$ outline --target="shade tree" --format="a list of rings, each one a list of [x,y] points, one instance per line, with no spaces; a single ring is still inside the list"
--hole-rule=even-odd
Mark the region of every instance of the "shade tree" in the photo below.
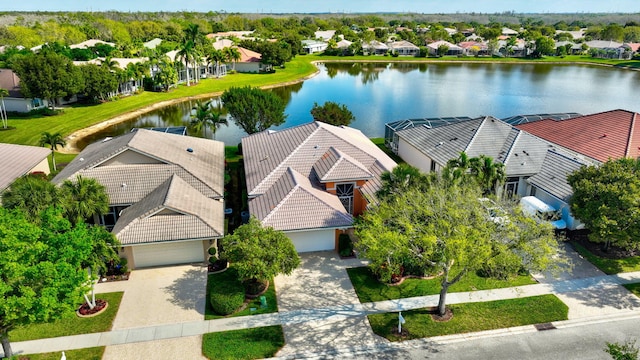
[[[263,131],[273,126],[277,126],[283,124],[286,118],[284,111],[285,105],[282,99],[272,92],[265,91],[255,87],[246,86],[244,87],[231,87],[224,92],[221,97],[224,106],[232,117],[235,123],[240,127],[248,134],[252,134]]]

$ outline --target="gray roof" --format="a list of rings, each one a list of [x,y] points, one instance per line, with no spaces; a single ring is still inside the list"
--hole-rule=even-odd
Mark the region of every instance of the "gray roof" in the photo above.
[[[313,168],[320,182],[332,182],[373,178],[373,175],[364,166],[354,159],[331,146],[327,151],[313,166]]]
[[[353,224],[353,219],[336,196],[312,185],[309,179],[291,168],[287,168],[286,172],[268,189],[266,193],[249,201],[250,212],[266,225],[282,231],[322,228],[349,227]]]
[[[164,133],[143,129],[111,139],[100,141],[89,145],[51,181],[55,183],[60,183],[66,179],[75,178],[77,174],[85,175],[85,172],[91,170],[95,173],[108,173],[107,168],[102,172],[97,169],[101,167],[110,167],[118,165],[132,167],[127,171],[122,171],[122,167],[112,169],[121,171],[121,175],[127,175],[135,178],[141,176],[132,169],[141,165],[124,160],[128,156],[134,155],[145,160],[140,162],[153,163],[173,168],[180,167],[182,172],[187,172],[191,176],[184,176],[188,180],[193,177],[203,184],[205,188],[204,193],[211,197],[222,197],[224,190],[224,143],[212,140]],[[129,182],[128,178],[120,178],[125,183]]]
[[[547,153],[539,173],[529,178],[528,182],[536,187],[545,191],[557,198],[566,202],[573,193],[571,186],[567,182],[567,176],[571,173],[586,165],[595,165],[600,163],[594,160],[582,159],[550,150]]]
[[[1,143],[0,144],[0,193],[17,179],[27,174],[51,153],[50,149],[39,147]]]
[[[140,201],[126,209],[114,227],[112,231],[124,245],[194,239],[220,238],[224,232],[223,202],[206,197],[178,176],[174,174]]]
[[[388,44],[388,47],[392,49],[405,48],[407,48],[419,50],[419,47],[408,41],[404,40],[402,40],[398,41],[392,42]]]

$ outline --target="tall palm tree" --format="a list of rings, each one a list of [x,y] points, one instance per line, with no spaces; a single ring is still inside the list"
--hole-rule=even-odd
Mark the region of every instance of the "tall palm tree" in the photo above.
[[[213,119],[210,104],[211,106],[211,101],[203,102],[199,100],[194,108],[193,106],[191,117],[191,125],[193,129],[199,133],[204,130],[204,136],[207,137],[207,128],[211,127],[212,121]]]
[[[113,57],[108,56],[103,60],[101,60],[100,65],[102,66],[106,66],[108,69],[112,71],[117,71],[115,70],[119,69],[119,63],[116,61],[111,58]]]
[[[215,65],[215,69],[216,77],[220,78],[220,63],[225,60],[225,55],[223,51],[215,48],[211,49],[209,54],[206,60],[210,63],[214,63]]]
[[[217,139],[216,138],[216,133],[219,128],[223,125],[228,126],[228,121],[223,115],[223,111],[221,107],[219,101],[216,108],[211,107],[210,110],[211,118],[210,123],[210,127],[213,133],[213,140]]]
[[[465,152],[461,152],[458,158],[449,160],[447,164],[443,170],[444,177],[449,179],[453,181],[459,181],[463,179],[468,172],[470,168],[470,160],[468,156]]]
[[[9,93],[7,89],[1,88],[0,89],[0,117],[2,120],[3,128],[6,129],[8,128],[8,122],[4,100],[4,97],[9,96]]]
[[[42,177],[36,176],[25,176],[14,181],[8,189],[2,193],[2,206],[8,209],[18,209],[22,211],[29,220],[35,222],[39,221],[41,212],[50,207],[58,205],[58,190],[56,186]]]
[[[41,146],[50,146],[52,153],[51,151],[53,170],[56,171],[57,169],[55,159],[55,150],[57,150],[57,147],[60,146],[64,147],[67,144],[60,132],[52,133],[47,132],[43,132],[40,139],[39,144]]]
[[[223,49],[227,61],[232,62],[232,68],[235,72],[235,63],[241,59],[241,54],[237,47],[227,47]]]
[[[401,194],[409,189],[418,186],[427,184],[427,177],[417,168],[405,163],[400,163],[390,172],[385,172],[381,174],[382,186],[376,195],[381,199],[389,196]]]
[[[189,65],[193,60],[196,54],[195,44],[190,40],[189,40],[182,44],[177,54],[177,58],[184,62],[186,74],[186,80],[187,86],[190,86]]]
[[[498,162],[494,162],[491,157],[482,155],[469,159],[471,174],[475,176],[478,183],[481,187],[484,195],[487,195],[493,193],[495,194],[504,182],[506,178],[505,168],[504,164]]]
[[[96,180],[78,175],[75,180],[65,180],[61,186],[61,201],[65,217],[74,224],[85,221],[87,219],[92,219],[96,222],[98,216],[108,212],[109,208],[109,200],[105,187]]]

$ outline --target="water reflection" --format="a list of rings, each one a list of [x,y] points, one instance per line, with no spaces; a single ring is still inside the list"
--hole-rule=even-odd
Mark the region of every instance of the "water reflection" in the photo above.
[[[577,112],[586,114],[620,108],[640,112],[640,105],[637,101],[640,72],[581,65],[520,64],[432,63],[330,63],[319,65],[320,72],[317,76],[302,83],[276,88],[271,90],[286,102],[287,123],[273,129],[281,129],[312,121],[310,111],[314,103],[322,104],[328,100],[344,104],[352,111],[356,118],[352,126],[359,129],[367,136],[382,137],[384,132],[384,123],[409,118],[492,115],[501,118],[521,114],[564,112]],[[128,132],[133,127],[188,125],[194,102],[188,101],[152,112],[129,122],[117,125],[87,139],[85,143]],[[229,126],[220,128],[215,136],[229,145],[236,145],[246,134],[230,120]],[[220,100],[214,98],[213,105]]]

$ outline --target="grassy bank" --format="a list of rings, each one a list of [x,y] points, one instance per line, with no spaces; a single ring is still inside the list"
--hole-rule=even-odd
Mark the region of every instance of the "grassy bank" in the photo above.
[[[202,342],[203,355],[210,359],[216,359],[220,360],[229,359],[256,359],[272,357],[284,344],[284,336],[281,325],[273,326],[204,334]]]
[[[587,249],[578,243],[573,241],[571,244],[578,253],[586,259],[605,273],[609,275],[626,272],[640,271],[640,256],[635,256],[619,259],[606,258],[598,256],[592,253]]]
[[[453,57],[431,58],[377,56],[364,56],[344,57],[307,55],[297,57],[287,64],[285,69],[278,68],[274,74],[230,74],[222,78],[202,79],[199,84],[188,87],[182,86],[167,93],[146,92],[114,101],[92,106],[74,106],[65,109],[63,114],[49,117],[10,119],[8,125],[16,128],[2,133],[2,142],[31,145],[36,145],[43,131],[59,132],[66,136],[76,131],[105,121],[126,113],[138,110],[165,101],[194,98],[200,96],[213,96],[233,86],[250,86],[270,87],[301,80],[317,71],[312,61],[373,62],[417,62],[440,63],[450,62],[491,63],[547,63],[570,64],[580,63],[601,65],[622,66],[640,68],[640,61],[626,61],[602,59],[596,59],[586,56],[547,57],[540,59]]]

